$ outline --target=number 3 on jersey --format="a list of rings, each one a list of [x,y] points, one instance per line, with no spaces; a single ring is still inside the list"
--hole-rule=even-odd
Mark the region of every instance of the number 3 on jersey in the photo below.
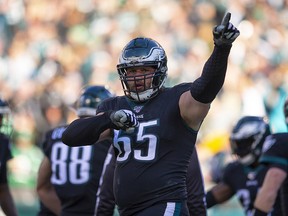
[[[82,184],[88,181],[89,179],[90,164],[89,162],[91,158],[92,152],[92,146],[86,146],[74,147],[72,148],[66,145],[61,142],[58,142],[53,144],[50,157],[51,163],[52,172],[51,181],[53,184],[62,185],[67,183],[76,184]]]

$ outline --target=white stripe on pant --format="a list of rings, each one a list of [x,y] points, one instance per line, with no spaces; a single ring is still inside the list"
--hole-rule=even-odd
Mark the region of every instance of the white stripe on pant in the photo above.
[[[167,205],[164,215],[165,216],[173,216],[175,212],[175,208],[176,204],[175,202],[168,202]]]

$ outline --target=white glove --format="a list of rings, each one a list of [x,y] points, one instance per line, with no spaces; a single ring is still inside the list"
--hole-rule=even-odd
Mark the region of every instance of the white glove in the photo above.
[[[110,118],[112,122],[115,126],[115,129],[121,129],[127,131],[129,128],[129,132],[131,130],[130,128],[138,127],[139,123],[135,115],[132,111],[123,109],[121,110],[115,111],[110,114]]]
[[[221,24],[214,27],[213,32],[213,38],[215,45],[219,46],[224,45],[231,45],[240,34],[240,32],[233,24],[229,22],[231,17],[231,13],[227,12],[229,13],[226,13],[222,20]]]

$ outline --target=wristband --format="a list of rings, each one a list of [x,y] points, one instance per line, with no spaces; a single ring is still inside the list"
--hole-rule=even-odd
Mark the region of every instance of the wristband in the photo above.
[[[252,216],[267,216],[268,214],[269,213],[264,212],[261,210],[255,207],[254,208],[252,211]]]
[[[206,200],[207,208],[209,208],[217,204],[218,204],[218,203],[215,198],[212,192],[210,191],[209,190],[206,194]]]

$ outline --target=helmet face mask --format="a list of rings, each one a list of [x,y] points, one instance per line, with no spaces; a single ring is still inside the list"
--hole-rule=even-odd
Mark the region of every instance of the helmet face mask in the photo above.
[[[233,129],[230,138],[230,144],[232,153],[238,157],[240,162],[245,165],[251,165],[257,162],[262,150],[263,144],[266,137],[271,134],[269,124],[262,117],[252,116],[245,116],[239,120]]]
[[[145,101],[157,95],[159,91],[162,87],[166,79],[167,75],[167,58],[164,49],[155,41],[149,38],[135,38],[126,45],[121,53],[117,67],[123,89],[125,95],[132,100],[138,101],[140,102]],[[150,74],[145,74],[137,76],[127,76],[127,69],[136,67],[152,67],[156,70]],[[145,89],[137,90],[131,88],[131,84],[132,80],[133,82],[132,86],[135,86],[136,81],[140,81],[140,78],[145,85]],[[152,79],[151,86],[146,84],[151,81],[148,79]]]
[[[112,93],[106,88],[103,86],[88,86],[83,89],[81,94],[76,104],[76,108],[77,116],[80,117],[84,117],[93,116],[96,114],[96,110],[99,104],[104,100],[108,98],[113,97]]]

